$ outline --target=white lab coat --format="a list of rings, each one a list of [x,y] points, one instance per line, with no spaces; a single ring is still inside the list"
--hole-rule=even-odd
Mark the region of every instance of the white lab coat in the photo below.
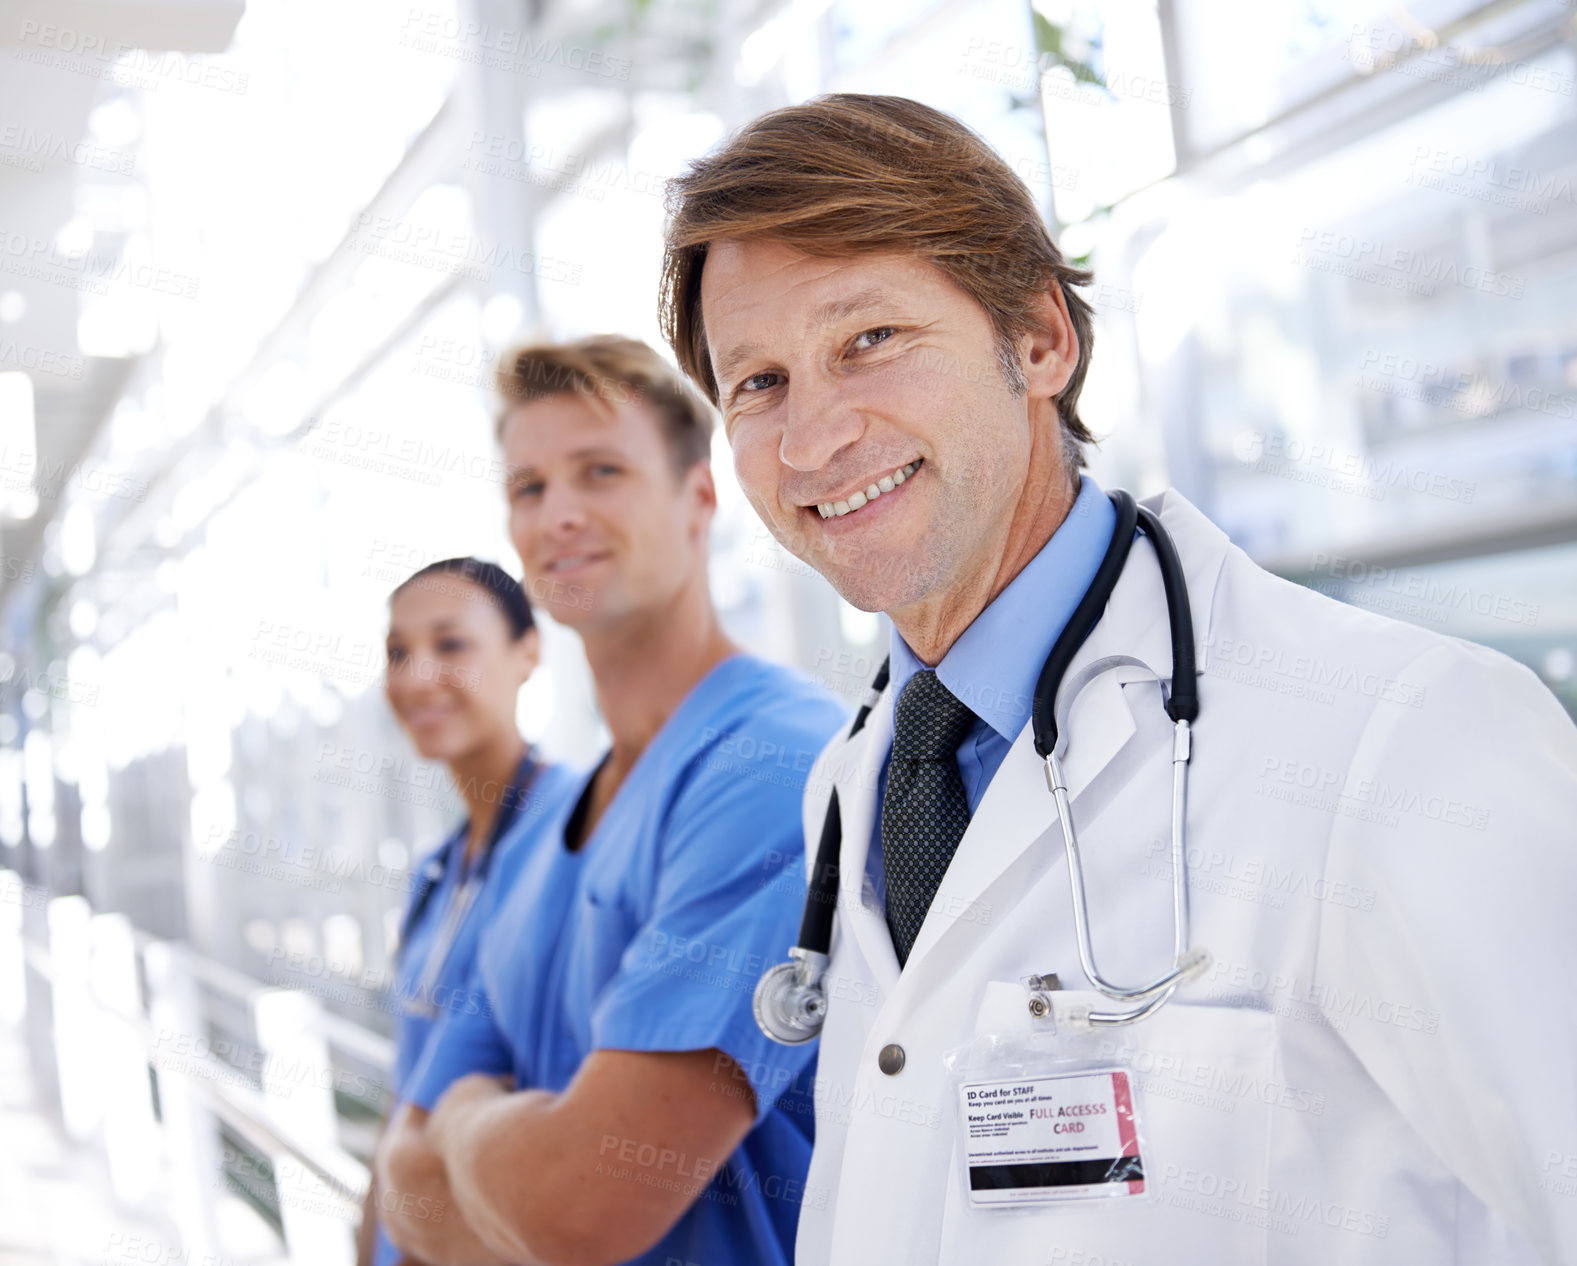
[[[1067,1008],[1095,997],[1079,967],[1062,839],[1027,722],[976,810],[902,974],[866,875],[878,773],[891,748],[893,699],[887,691],[858,736],[835,738],[810,774],[805,829],[813,853],[832,786],[842,812],[841,884],[816,1087],[816,1139],[796,1246],[798,1266],[1205,1266],[1577,1262],[1577,730],[1533,673],[1498,653],[1337,603],[1263,572],[1174,490],[1152,502],[1175,539],[1189,583],[1201,679],[1187,812],[1194,942],[1211,950],[1214,965],[1146,1022],[1092,1033],[1067,1023]],[[1059,1042],[1133,1072],[1147,1157],[1149,1198],[1006,1212],[969,1209],[960,1171],[956,1100],[942,1058],[983,1032],[1028,1033],[1033,1025],[1024,976],[1056,971],[1061,979]],[[1116,671],[1093,681],[1074,705],[1065,768],[1085,863],[1097,964],[1109,980],[1138,984],[1171,966],[1169,837],[1171,732],[1156,684]],[[1141,537],[1102,619],[1070,667],[1126,652],[1171,675],[1164,592],[1153,548]],[[897,1076],[880,1072],[877,1053],[895,1042],[907,1056]]]

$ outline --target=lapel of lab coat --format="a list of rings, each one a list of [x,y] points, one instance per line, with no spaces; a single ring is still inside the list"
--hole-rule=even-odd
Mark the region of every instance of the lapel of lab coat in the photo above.
[[[874,926],[861,928],[862,947],[879,932],[894,976],[885,979],[868,945],[865,952],[890,1000],[901,1007],[925,997],[967,961],[969,950],[991,932],[988,893],[1000,884],[1004,903],[1028,886],[1032,873],[1048,865],[1066,865],[1054,799],[1047,789],[1042,759],[1034,752],[1033,727],[1027,720],[974,813],[900,977],[885,920],[875,913]],[[1092,799],[1104,808],[1143,762],[1122,756],[1137,732],[1117,671],[1098,676],[1079,696],[1068,719],[1069,744],[1063,763],[1073,811],[1081,829],[1092,821]],[[1148,536],[1139,536],[1103,616],[1069,666],[1069,681],[1094,659],[1117,654],[1135,655],[1166,679],[1172,673],[1169,627],[1161,575]],[[1204,674],[1215,586],[1230,542],[1223,533],[1172,489],[1146,504],[1157,510],[1177,546],[1187,581],[1195,636],[1197,673]],[[874,809],[874,792],[867,792],[859,815],[845,815],[845,856],[862,877]],[[892,704],[886,699],[884,728],[872,734],[864,763],[885,761],[891,740]],[[1025,962],[1025,973],[1045,967]]]
[[[831,772],[838,796],[841,823],[840,884],[837,925],[841,929],[851,929],[872,976],[886,994],[890,994],[899,977],[899,967],[884,913],[874,900],[866,900],[866,863],[875,821],[878,780],[892,744],[894,692],[885,689],[860,731],[844,745]]]

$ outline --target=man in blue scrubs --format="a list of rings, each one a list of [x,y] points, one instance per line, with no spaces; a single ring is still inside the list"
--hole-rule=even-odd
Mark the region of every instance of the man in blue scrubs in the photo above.
[[[811,1146],[811,1046],[782,1048],[761,1036],[750,1010],[755,979],[794,941],[803,895],[800,800],[810,763],[844,718],[841,706],[803,676],[744,654],[722,633],[707,590],[707,539],[716,500],[708,462],[711,413],[654,351],[629,339],[602,338],[524,351],[506,361],[500,434],[509,471],[510,528],[533,594],[543,608],[581,633],[612,743],[604,759],[491,913],[478,952],[478,985],[489,999],[488,1013],[446,1015],[379,1150],[379,1178],[409,1212],[386,1213],[392,1238],[409,1256],[433,1263],[788,1263],[801,1207],[818,1197],[803,1186]]]

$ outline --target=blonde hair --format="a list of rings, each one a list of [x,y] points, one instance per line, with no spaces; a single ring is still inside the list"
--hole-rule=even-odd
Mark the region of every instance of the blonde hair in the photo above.
[[[508,413],[516,406],[559,394],[577,394],[600,413],[632,402],[647,405],[657,417],[677,474],[709,459],[714,412],[656,350],[640,340],[618,335],[597,335],[567,343],[527,345],[502,356],[497,374],[497,389],[505,404],[496,424],[500,439]]]

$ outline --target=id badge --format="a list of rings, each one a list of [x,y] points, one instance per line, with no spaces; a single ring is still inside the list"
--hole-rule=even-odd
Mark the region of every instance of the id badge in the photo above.
[[[1117,1067],[964,1083],[959,1087],[969,1202],[974,1207],[1013,1206],[1113,1196],[1139,1196],[1145,1192],[1145,1173],[1128,1071]]]
[[[1077,1017],[1095,1000],[1094,995],[1064,991],[1039,992],[1041,977],[1019,982],[987,982],[971,1042],[944,1055],[949,1081],[958,1099],[955,1161],[970,1208],[1008,1211],[1074,1201],[1153,1201],[1147,1182],[1153,1160],[1144,1134],[1142,1092],[1128,1068],[1114,1064],[1101,1036]]]

